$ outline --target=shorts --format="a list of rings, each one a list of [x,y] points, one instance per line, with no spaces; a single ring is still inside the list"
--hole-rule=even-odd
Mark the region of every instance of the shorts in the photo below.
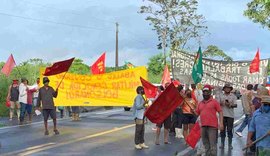
[[[183,116],[182,123],[185,124],[195,124],[196,120],[197,120],[197,116],[196,116],[192,114],[183,114]]]
[[[44,121],[47,121],[49,117],[49,115],[52,119],[56,119],[56,110],[54,109],[43,109],[43,110],[42,114],[43,112]]]
[[[171,127],[171,121],[172,123],[171,118],[171,114],[170,116],[166,118],[163,122],[164,123],[158,124],[155,125],[159,128],[163,128],[162,127],[163,124],[165,129],[170,129]]]
[[[28,114],[31,114],[32,112],[32,104],[27,104],[25,108]]]
[[[10,108],[12,109],[16,108],[15,107],[16,104],[19,110],[20,109],[20,105],[19,101],[10,101]]]

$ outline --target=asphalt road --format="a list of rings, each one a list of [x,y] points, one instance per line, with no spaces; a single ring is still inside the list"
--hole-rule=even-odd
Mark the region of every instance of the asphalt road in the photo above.
[[[165,156],[174,156],[178,151],[178,155],[194,155],[196,151],[186,146],[183,139],[177,139],[172,136],[170,136],[171,145],[162,144],[158,145],[154,145],[155,133],[151,128],[155,126],[151,123],[146,123],[145,141],[150,147],[149,149],[139,150],[134,150],[134,132],[135,130],[132,118],[132,112],[125,112],[122,108],[106,111],[92,112],[90,113],[82,114],[82,120],[78,122],[74,122],[69,119],[62,119],[58,121],[58,124],[60,135],[53,135],[52,122],[49,123],[50,129],[50,136],[44,136],[43,122],[38,122],[28,125],[8,127],[0,128],[0,139],[2,146],[0,149],[0,155],[31,155],[35,156],[44,155],[64,155],[62,156],[71,155],[109,156],[113,155],[118,156],[142,156],[146,155]],[[224,151],[219,151],[219,155],[242,155],[241,149],[245,144],[245,138],[234,137],[234,147],[236,148],[229,152],[226,147]],[[235,112],[237,120],[242,114],[242,108],[238,107]]]

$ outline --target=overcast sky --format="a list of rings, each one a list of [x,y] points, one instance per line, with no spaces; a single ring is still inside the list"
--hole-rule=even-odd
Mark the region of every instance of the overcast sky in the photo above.
[[[148,22],[144,20],[145,17],[137,12],[140,6],[146,3],[140,0],[58,0],[0,0],[0,61],[6,61],[9,55],[13,54],[17,63],[18,64],[31,58],[41,58],[46,61],[53,62],[73,57],[82,58],[85,63],[90,65],[105,51],[107,52],[106,63],[107,66],[114,66],[115,62],[115,22],[119,22],[119,64],[123,65],[125,61],[129,61],[136,65],[146,65],[150,57],[162,51],[156,49],[157,39],[156,33],[152,29]],[[234,0],[199,0],[199,13],[203,14],[206,18],[209,29],[210,35],[205,36],[202,43],[203,50],[209,45],[216,45],[236,60],[251,60],[255,55],[258,46],[261,50],[261,58],[270,58],[270,49],[269,45],[270,35],[270,30],[264,29],[258,24],[253,23],[243,16],[243,10],[246,8],[247,0],[236,1]],[[199,46],[195,44],[190,46],[195,51]]]

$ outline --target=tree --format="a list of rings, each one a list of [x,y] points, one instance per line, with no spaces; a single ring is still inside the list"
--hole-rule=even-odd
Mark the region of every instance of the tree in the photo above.
[[[150,25],[153,25],[153,28],[157,33],[160,43],[158,43],[158,49],[163,48],[164,58],[166,64],[166,47],[168,47],[176,49],[181,48],[179,49],[184,49],[187,43],[192,39],[196,39],[200,40],[202,36],[206,33],[207,27],[203,25],[205,23],[204,18],[202,15],[197,14],[197,8],[198,4],[197,0],[148,0],[149,5],[145,6],[141,6],[139,13],[147,14],[146,20],[150,22]]]
[[[250,2],[246,5],[248,6],[247,10],[244,11],[244,15],[246,16],[255,23],[259,23],[264,27],[268,27],[266,28],[270,29],[270,0],[254,0]]]
[[[79,59],[74,59],[74,60],[69,70],[70,73],[72,73],[85,75],[89,74],[88,75],[90,74],[90,70],[89,66],[83,63],[83,60]]]
[[[149,81],[153,83],[160,83],[164,67],[164,64],[162,63],[164,59],[162,53],[160,53],[158,54],[153,56],[149,58],[148,67],[148,73]]]
[[[212,45],[209,45],[205,51],[203,53],[203,57],[210,58],[217,58],[217,59],[221,58],[221,60],[228,61],[233,61],[233,59],[229,56],[216,46]]]

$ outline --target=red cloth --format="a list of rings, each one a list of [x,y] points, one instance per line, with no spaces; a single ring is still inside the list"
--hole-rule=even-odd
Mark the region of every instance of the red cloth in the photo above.
[[[199,123],[200,122],[196,122],[190,132],[186,138],[186,143],[194,149],[199,140],[201,136],[200,129],[201,131]]]
[[[172,81],[176,88],[177,87],[182,84],[177,80],[174,80]]]
[[[161,83],[164,88],[165,86],[166,83],[171,83],[170,73],[167,65],[165,65],[164,69]]]
[[[260,60],[259,49],[258,49],[256,54],[250,65],[249,72],[250,70],[250,74],[251,73],[259,72]]]
[[[101,74],[105,73],[105,53],[106,55],[105,51],[96,61],[91,67],[91,71],[93,75],[97,74]]]
[[[36,89],[30,89],[32,90],[27,90],[27,104],[28,104],[32,105],[33,95],[34,92],[36,92]]]
[[[218,121],[216,113],[222,111],[220,105],[215,99],[212,98],[207,101],[204,100],[200,102],[196,110],[197,113],[200,117],[201,122],[201,126],[209,126],[213,127],[218,128]]]
[[[176,108],[177,107],[182,103],[183,99],[181,95],[179,93],[177,89],[173,84],[172,82],[165,90],[166,91],[162,92],[150,107],[146,110],[145,115],[151,122],[158,124],[162,123]]]
[[[3,67],[1,71],[1,72],[7,76],[9,76],[16,64],[14,58],[12,54],[11,54],[8,59],[4,66]]]
[[[69,69],[72,63],[75,58],[72,58],[67,60],[56,62],[50,67],[47,67],[44,74],[42,75],[46,76],[49,76],[59,74],[63,72],[67,72]]]
[[[141,77],[140,76],[140,80],[144,89],[146,97],[149,98],[155,98],[157,94],[158,88],[151,83],[146,80],[145,80]]]

